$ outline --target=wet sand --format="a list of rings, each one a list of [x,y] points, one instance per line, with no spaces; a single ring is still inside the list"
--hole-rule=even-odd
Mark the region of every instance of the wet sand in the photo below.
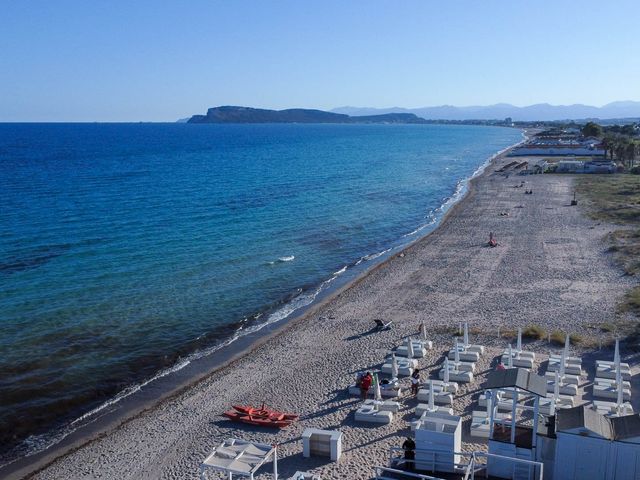
[[[598,333],[594,326],[614,319],[617,299],[635,282],[611,262],[603,237],[612,227],[589,219],[580,208],[568,206],[573,195],[572,176],[544,175],[526,176],[496,174],[495,169],[511,160],[499,157],[472,185],[465,199],[455,205],[437,230],[376,268],[243,357],[195,385],[54,462],[32,476],[37,479],[88,478],[129,479],[196,479],[199,465],[215,445],[230,437],[280,444],[279,473],[285,479],[299,469],[319,473],[323,479],[371,479],[374,465],[386,465],[389,447],[401,445],[417,400],[405,396],[402,409],[390,425],[375,427],[356,425],[353,414],[359,400],[346,394],[357,370],[378,369],[388,350],[400,344],[404,337],[415,334],[423,321],[435,348],[419,364],[435,378],[438,365],[454,340],[450,330],[466,320],[472,329],[472,341],[489,347],[478,367],[481,372],[489,370],[508,341],[497,337],[498,330],[536,324],[549,331],[565,329],[591,339]],[[234,424],[220,415],[233,404],[262,404],[302,414],[296,425],[278,432]],[[337,465],[321,459],[303,459],[300,437],[306,427],[340,429],[343,433],[343,457]],[[468,418],[483,375],[476,382],[464,387],[455,401],[455,411],[465,415],[465,438],[468,433]],[[393,328],[383,332],[371,332],[375,317],[393,321]],[[548,354],[550,347],[545,340],[528,344],[526,348]],[[489,231],[496,233],[498,248],[486,247]],[[485,447],[480,443],[465,445],[466,450]],[[530,187],[533,195],[523,194]],[[515,187],[525,180],[525,187]]]

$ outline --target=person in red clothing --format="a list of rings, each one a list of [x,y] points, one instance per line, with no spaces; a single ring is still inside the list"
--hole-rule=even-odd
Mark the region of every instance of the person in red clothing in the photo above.
[[[497,372],[498,371],[502,371],[507,370],[501,360],[496,367]]]
[[[360,382],[361,397],[363,401],[367,398],[368,392],[372,384],[373,378],[370,372],[366,372],[366,373],[362,378]]]

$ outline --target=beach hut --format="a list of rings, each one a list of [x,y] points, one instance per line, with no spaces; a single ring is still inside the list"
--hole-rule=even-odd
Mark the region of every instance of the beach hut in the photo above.
[[[487,460],[487,471],[489,475],[501,478],[514,478],[514,464],[512,459],[524,459],[532,462],[537,460],[536,449],[538,441],[538,422],[540,397],[544,398],[546,394],[546,384],[545,379],[524,369],[514,368],[503,370],[498,370],[490,372],[484,387],[490,395],[488,406],[489,410],[489,453],[496,456],[490,456]],[[512,406],[510,415],[501,418],[493,401],[498,392],[510,392]],[[519,472],[518,477],[523,479],[534,478],[539,475],[539,467],[535,463],[517,465]],[[535,421],[530,424],[526,420],[528,415],[523,412],[531,412]]]
[[[200,476],[201,480],[207,480],[207,474],[211,471],[223,472],[232,480],[234,476],[247,477],[251,480],[253,480],[257,470],[270,460],[273,462],[273,473],[272,478],[277,480],[278,476],[277,467],[277,450],[275,446],[259,443],[254,443],[232,438],[214,448],[213,452],[208,456],[200,466]]]
[[[640,478],[640,417],[636,415],[607,418],[585,405],[558,411],[556,418],[556,444],[554,478],[572,480],[628,480]]]
[[[415,455],[416,469],[425,471],[438,472],[456,472],[462,457],[457,452],[462,452],[462,417],[439,412],[427,412],[422,417],[415,431],[415,438],[416,448]]]

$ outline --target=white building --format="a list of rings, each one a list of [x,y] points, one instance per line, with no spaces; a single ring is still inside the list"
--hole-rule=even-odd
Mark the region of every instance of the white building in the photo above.
[[[640,416],[635,415],[613,418],[606,417],[585,405],[574,408],[559,410],[556,417],[556,446],[554,478],[572,480],[636,480],[640,478]]]

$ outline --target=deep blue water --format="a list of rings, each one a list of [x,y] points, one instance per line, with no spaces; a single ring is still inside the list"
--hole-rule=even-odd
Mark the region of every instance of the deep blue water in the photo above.
[[[0,443],[6,448],[29,435],[40,434],[95,407],[130,385],[148,378],[193,352],[211,348],[240,331],[286,316],[295,308],[310,302],[335,274],[373,260],[377,254],[427,232],[444,205],[491,155],[522,138],[514,129],[466,126],[378,125],[10,124],[0,125]]]

